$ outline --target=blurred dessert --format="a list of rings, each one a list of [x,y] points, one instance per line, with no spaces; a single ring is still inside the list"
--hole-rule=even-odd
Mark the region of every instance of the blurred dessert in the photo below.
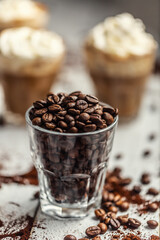
[[[99,24],[92,29],[89,34],[86,41],[85,46],[86,63],[97,90],[98,96],[101,100],[119,108],[119,111],[121,118],[131,118],[137,114],[142,98],[147,77],[149,76],[152,70],[155,57],[155,52],[158,45],[151,35],[145,32],[145,27],[140,19],[135,19],[131,14],[126,13],[107,18],[105,21]]]
[[[1,32],[0,37],[0,71],[2,75],[2,83],[4,88],[5,98],[7,106],[7,109],[14,113],[18,113],[24,115],[27,108],[31,105],[35,98],[43,98],[50,89],[53,83],[63,61],[65,50],[64,44],[62,38],[55,33],[44,30],[37,30],[30,28],[26,27],[17,28],[7,29]]]
[[[48,21],[48,13],[47,8],[43,4],[29,0],[1,0],[0,3],[0,32],[4,29],[14,27],[27,26],[35,28],[44,28]]]

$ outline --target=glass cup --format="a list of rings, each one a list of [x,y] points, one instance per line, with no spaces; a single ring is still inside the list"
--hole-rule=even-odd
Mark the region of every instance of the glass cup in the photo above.
[[[40,189],[40,196],[41,208],[43,212],[58,219],[65,218],[77,218],[86,216],[91,207],[100,205],[106,173],[109,156],[112,148],[113,140],[116,127],[118,120],[118,115],[115,119],[114,123],[108,127],[104,129],[86,133],[61,133],[47,130],[34,125],[32,123],[29,117],[29,113],[32,107],[26,112],[26,120],[28,127],[30,139],[31,155],[38,173]]]

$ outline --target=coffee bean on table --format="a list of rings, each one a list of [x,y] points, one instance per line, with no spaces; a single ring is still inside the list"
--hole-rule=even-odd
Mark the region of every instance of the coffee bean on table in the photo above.
[[[101,240],[101,237],[100,236],[96,236],[91,240]]]
[[[144,173],[143,175],[142,173],[141,179],[141,183],[144,184],[149,184],[150,182],[150,175],[148,173]]]
[[[81,239],[77,239],[80,240],[89,240],[89,238],[79,238]]]
[[[119,206],[120,210],[123,211],[127,211],[129,207],[129,203],[127,202],[122,202]]]
[[[138,228],[139,228],[139,227],[141,224],[142,223],[138,220],[133,218],[129,218],[128,221],[128,226],[132,228],[136,228],[134,229]]]
[[[95,212],[96,217],[99,218],[106,213],[105,210],[101,209],[96,209]]]
[[[96,226],[90,226],[92,227],[88,227],[85,232],[87,235],[87,236],[92,237],[94,237],[101,233],[101,231],[100,227]]]
[[[100,223],[99,222],[98,227],[100,227],[101,230],[101,234],[104,234],[107,230],[107,225],[104,223]]]
[[[77,240],[77,238],[73,235],[68,235],[64,237],[64,240]]]
[[[119,212],[118,211],[118,208],[114,206],[110,206],[108,209],[108,211],[115,213]]]
[[[120,222],[116,219],[111,218],[109,223],[111,227],[113,230],[117,230],[120,226]]]
[[[122,225],[126,225],[128,222],[128,214],[126,215],[118,216],[117,218],[121,224]]]
[[[132,190],[133,193],[138,194],[141,192],[141,187],[139,186],[134,186]]]
[[[158,222],[154,220],[149,220],[148,222],[147,220],[148,227],[152,229],[154,229],[158,226]]]
[[[157,211],[158,207],[158,204],[155,202],[151,202],[153,203],[149,203],[147,207],[147,208],[150,212],[154,212]]]
[[[147,194],[155,196],[159,194],[159,191],[157,189],[153,188],[149,188],[147,192]]]

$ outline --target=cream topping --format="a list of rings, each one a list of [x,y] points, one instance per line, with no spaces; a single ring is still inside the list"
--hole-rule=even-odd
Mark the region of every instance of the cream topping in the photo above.
[[[145,32],[145,27],[143,23],[140,19],[135,19],[131,14],[127,13],[123,13],[114,17],[109,17],[103,22],[94,27],[91,31],[88,38],[88,43],[91,44],[97,48],[104,51],[109,54],[114,55],[121,57],[126,57],[130,55],[143,55],[151,52],[155,49],[157,44],[151,35]]]
[[[42,12],[41,8],[38,7],[36,2],[29,0],[1,0],[0,3],[0,21],[4,22],[15,21],[20,19],[24,19],[25,20],[34,18],[39,15],[40,12]]]
[[[1,35],[0,36],[0,54],[8,58],[12,58],[14,57],[26,60],[30,60],[40,58],[53,58],[57,56],[58,56],[64,52],[64,46],[63,41],[61,37],[55,33],[44,30],[37,30],[27,27],[23,27],[19,28],[15,28],[9,29],[2,31]]]

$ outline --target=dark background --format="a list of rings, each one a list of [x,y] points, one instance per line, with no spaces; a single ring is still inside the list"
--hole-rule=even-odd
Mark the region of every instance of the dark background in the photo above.
[[[50,18],[49,29],[53,30],[61,34],[64,38],[67,44],[72,47],[78,47],[82,44],[85,37],[89,30],[98,23],[102,21],[109,16],[113,16],[120,13],[128,12],[134,15],[134,17],[141,18],[145,24],[147,31],[151,33],[160,44],[160,0],[38,0],[48,5],[50,12],[51,16]]]

